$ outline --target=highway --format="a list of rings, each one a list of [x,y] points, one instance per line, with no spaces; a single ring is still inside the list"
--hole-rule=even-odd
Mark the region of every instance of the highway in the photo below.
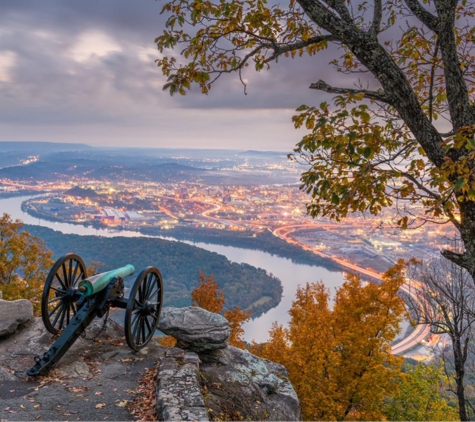
[[[274,235],[289,243],[297,245],[304,249],[323,257],[330,259],[344,267],[349,269],[371,277],[378,280],[382,280],[382,274],[370,269],[360,267],[355,264],[317,250],[311,247],[301,243],[289,237],[289,234],[299,229],[315,228],[315,225],[305,224],[280,227],[273,231]],[[412,349],[429,336],[430,332],[430,327],[426,324],[422,324],[416,326],[410,334],[396,343],[392,347],[392,354],[403,354]],[[408,285],[404,285],[399,289],[411,297],[420,304],[422,299],[416,294],[413,285],[411,290]]]

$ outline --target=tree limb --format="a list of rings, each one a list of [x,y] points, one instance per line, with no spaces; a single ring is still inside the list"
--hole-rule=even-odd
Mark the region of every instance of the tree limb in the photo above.
[[[375,0],[374,3],[374,11],[372,24],[370,29],[369,32],[373,37],[377,37],[378,33],[379,33],[382,17],[382,0]]]
[[[387,94],[383,91],[372,91],[361,89],[355,89],[334,87],[329,85],[325,82],[322,79],[317,82],[311,84],[309,88],[318,90],[323,91],[328,93],[343,94],[357,94],[364,93],[365,97],[391,105],[393,100],[391,96]]]
[[[298,50],[305,47],[322,42],[333,42],[338,41],[337,38],[331,35],[323,35],[319,36],[312,37],[307,40],[291,44],[277,44],[276,42],[272,42],[269,44],[263,44],[262,47],[271,48],[274,52],[270,57],[265,60],[265,63],[269,63],[277,58],[281,55],[291,51]]]
[[[471,273],[473,272],[473,268],[474,264],[470,262],[469,261],[469,257],[464,252],[463,254],[454,252],[449,250],[444,250],[440,252],[444,257],[460,267],[464,268]]]
[[[430,29],[435,32],[436,31],[439,20],[436,16],[433,15],[429,12],[420,4],[418,0],[404,0],[406,5],[417,18],[425,25]]]

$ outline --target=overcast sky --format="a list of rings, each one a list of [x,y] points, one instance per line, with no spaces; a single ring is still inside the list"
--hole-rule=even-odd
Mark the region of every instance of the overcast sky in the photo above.
[[[80,142],[98,146],[140,146],[276,150],[290,152],[305,132],[294,129],[291,120],[295,108],[304,103],[318,104],[323,95],[307,87],[321,77],[316,57],[297,60],[285,59],[268,71],[257,74],[251,70],[243,76],[249,81],[246,96],[236,74],[220,79],[207,96],[193,92],[184,97],[171,97],[161,89],[166,80],[154,63],[159,54],[153,41],[163,30],[165,17],[160,14],[163,2],[152,0],[90,0],[72,1],[50,0],[3,0],[0,4],[0,141],[31,141]]]

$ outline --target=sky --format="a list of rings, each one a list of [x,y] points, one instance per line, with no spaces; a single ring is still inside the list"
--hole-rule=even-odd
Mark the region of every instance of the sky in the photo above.
[[[95,146],[118,147],[201,148],[273,150],[290,152],[305,133],[293,127],[291,118],[300,104],[319,104],[324,95],[307,87],[321,78],[324,71],[318,67],[319,58],[283,59],[269,71],[258,73],[250,70],[242,76],[248,81],[246,96],[237,75],[228,75],[214,84],[209,95],[202,95],[196,89],[184,97],[177,95],[172,97],[161,89],[167,81],[154,61],[160,56],[153,39],[162,33],[166,16],[160,14],[164,1],[146,0],[90,0],[72,1],[50,0],[3,0],[0,4],[0,141],[37,141],[83,143]],[[336,77],[329,73],[327,82]]]

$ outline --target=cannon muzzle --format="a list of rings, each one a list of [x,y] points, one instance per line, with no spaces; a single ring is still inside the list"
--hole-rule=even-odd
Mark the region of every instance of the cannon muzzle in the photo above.
[[[135,270],[133,265],[128,264],[126,266],[106,272],[98,274],[91,276],[86,279],[80,281],[78,285],[78,291],[84,296],[90,296],[106,288],[112,279],[118,277],[123,278],[133,274]]]

